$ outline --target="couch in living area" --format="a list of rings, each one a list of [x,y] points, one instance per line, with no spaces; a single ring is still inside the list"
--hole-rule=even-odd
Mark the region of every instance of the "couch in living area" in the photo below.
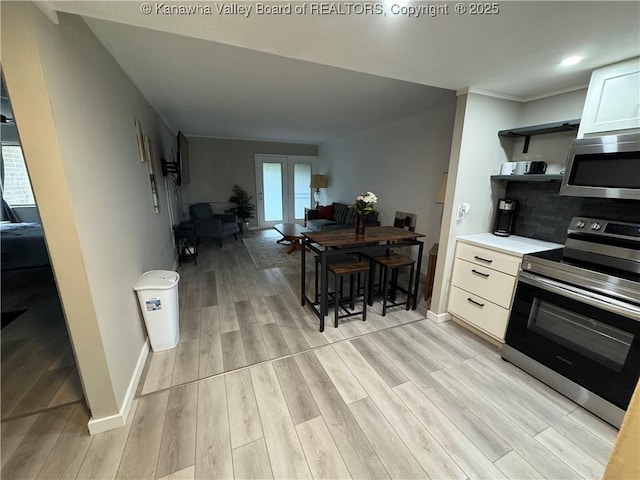
[[[194,225],[195,229],[195,233],[198,243],[201,238],[217,238],[222,249],[222,238],[233,235],[237,241],[237,233],[239,232],[238,219],[235,214],[214,214],[214,213],[209,203],[197,203],[189,206],[189,210],[191,221]]]
[[[335,230],[349,228],[355,228],[357,213],[346,204],[335,202],[328,206],[321,206],[317,209],[311,209],[307,211],[307,229],[314,231],[322,231]],[[379,226],[378,216],[377,212],[370,212],[367,216],[365,221],[367,226]]]

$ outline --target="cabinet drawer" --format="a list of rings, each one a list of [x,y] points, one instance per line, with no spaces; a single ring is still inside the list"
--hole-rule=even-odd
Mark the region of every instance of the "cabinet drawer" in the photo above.
[[[458,258],[455,260],[452,278],[452,284],[463,289],[508,309],[510,308],[511,302],[516,280],[517,278]]]
[[[452,285],[450,293],[448,309],[450,313],[474,326],[503,342],[509,317],[509,310],[508,310],[459,288]]]
[[[457,242],[456,257],[472,263],[496,270],[511,275],[516,276],[520,267],[521,257],[514,256],[498,252],[488,249],[460,242]]]

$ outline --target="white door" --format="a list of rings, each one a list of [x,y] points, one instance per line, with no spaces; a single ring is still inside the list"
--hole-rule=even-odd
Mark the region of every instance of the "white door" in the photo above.
[[[256,155],[257,204],[258,222],[260,228],[267,228],[279,223],[304,223],[304,209],[311,206],[312,193],[309,186],[312,172],[312,162],[306,157],[271,155]]]

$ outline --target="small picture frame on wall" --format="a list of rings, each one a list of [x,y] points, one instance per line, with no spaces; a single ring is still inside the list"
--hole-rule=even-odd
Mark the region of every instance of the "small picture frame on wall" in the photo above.
[[[141,124],[138,120],[134,118],[134,122],[136,138],[138,149],[139,158],[140,162],[145,162],[146,158],[145,152],[145,148],[143,142],[143,136]]]
[[[143,155],[145,160],[142,161],[147,161],[149,162],[148,166],[150,171],[152,171],[151,156],[151,152],[150,141],[148,136],[144,135],[143,138]]]
[[[155,177],[153,170],[153,165],[151,159],[151,149],[149,137],[145,135],[144,138],[144,151],[147,162],[149,173],[152,195],[153,204],[155,213],[158,214],[160,210],[159,207],[159,200],[156,182]]]

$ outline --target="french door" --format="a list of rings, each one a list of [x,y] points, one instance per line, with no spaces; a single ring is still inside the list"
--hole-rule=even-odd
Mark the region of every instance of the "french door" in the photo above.
[[[304,209],[311,207],[312,195],[310,184],[312,169],[312,162],[309,157],[270,155],[256,155],[255,159],[256,167],[256,181],[258,224],[260,228],[267,228],[279,223],[302,223],[304,219]]]

